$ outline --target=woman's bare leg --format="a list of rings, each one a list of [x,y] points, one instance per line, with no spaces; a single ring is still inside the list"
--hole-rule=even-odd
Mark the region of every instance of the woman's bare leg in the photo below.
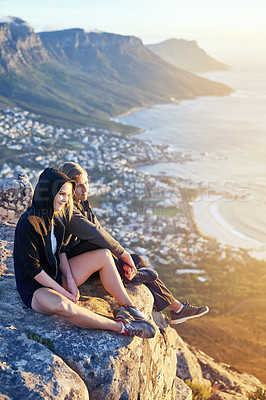
[[[120,332],[122,328],[121,322],[118,322],[94,313],[86,308],[78,306],[68,299],[54,290],[49,288],[40,288],[35,291],[32,300],[32,309],[40,313],[51,315],[57,314],[63,317],[72,324],[78,327],[89,329],[100,329],[109,330],[117,332]]]
[[[72,274],[77,286],[79,286],[87,280],[94,272],[99,271],[101,281],[104,287],[117,301],[121,305],[133,305],[132,301],[126,291],[116,267],[112,255],[110,251],[106,249],[100,249],[98,250],[90,251],[69,259],[70,266],[72,271]]]

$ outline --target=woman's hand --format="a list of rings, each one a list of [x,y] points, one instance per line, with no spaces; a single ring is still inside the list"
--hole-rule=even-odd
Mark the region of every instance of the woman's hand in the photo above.
[[[35,279],[35,280],[45,287],[51,288],[57,292],[61,294],[76,304],[78,300],[79,296],[79,293],[76,285],[73,278],[72,277],[73,282],[71,282],[71,279],[69,280],[70,284],[70,289],[67,281],[64,281],[64,276],[62,275],[63,282],[63,286],[60,285],[53,279],[43,270],[33,278]]]
[[[70,265],[65,253],[61,253],[60,256],[60,269],[62,273],[62,285],[68,294],[68,295],[65,296],[75,303],[77,303],[79,299],[80,295],[71,271]],[[68,296],[71,295],[70,297]]]
[[[67,281],[67,291],[74,296],[75,300],[74,302],[77,303],[80,297],[80,294],[75,282],[74,279],[70,279],[72,280]]]
[[[60,291],[58,289],[58,292],[62,294],[64,296],[71,301],[76,304],[78,300],[77,300],[76,296],[75,296],[67,290],[62,288],[64,290]]]

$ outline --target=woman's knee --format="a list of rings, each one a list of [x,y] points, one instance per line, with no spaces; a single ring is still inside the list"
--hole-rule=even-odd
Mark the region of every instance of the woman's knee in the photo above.
[[[113,260],[112,254],[110,250],[108,249],[100,249],[96,251],[100,252],[99,253],[99,256],[101,260],[107,260],[105,261],[109,260],[107,261]]]
[[[73,302],[66,298],[61,296],[58,296],[54,305],[54,310],[56,314],[61,315],[65,317],[70,317],[74,315],[75,315],[75,306]]]
[[[42,288],[37,290],[34,294],[32,302],[32,308],[36,311],[43,313],[50,314],[55,314],[68,316],[74,314],[74,304],[68,299],[62,295],[50,289],[46,288]]]
[[[101,255],[109,258],[112,257],[112,254],[110,250],[109,249],[105,249],[106,248],[98,250],[101,252]]]

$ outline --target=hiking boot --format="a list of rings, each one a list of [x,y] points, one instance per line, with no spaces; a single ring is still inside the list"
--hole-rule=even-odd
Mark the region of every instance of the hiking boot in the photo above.
[[[144,314],[137,308],[133,306],[129,306],[125,305],[123,306],[121,306],[113,311],[113,313],[114,317],[115,317],[121,314],[122,315],[126,316],[134,320],[146,320],[147,318],[148,317]]]
[[[136,336],[143,338],[153,338],[155,335],[155,330],[153,326],[148,321],[140,320],[133,320],[124,316],[120,315],[117,315],[114,320],[122,323],[124,328],[124,332],[122,334],[123,336],[127,336],[131,337]]]
[[[183,302],[185,303],[181,303],[184,307],[178,312],[171,310],[170,315],[170,323],[173,324],[177,324],[185,322],[187,320],[203,316],[204,314],[208,313],[209,309],[208,306],[200,307],[195,307],[191,306],[188,302]]]
[[[147,319],[147,316],[140,311],[137,307],[129,306],[120,306],[113,311],[113,313],[115,317],[122,312],[128,314],[131,319]]]
[[[137,273],[136,276],[129,282],[134,284],[141,283],[149,283],[155,281],[158,277],[158,276],[157,272],[151,269],[143,267],[144,268],[141,268],[137,269]]]

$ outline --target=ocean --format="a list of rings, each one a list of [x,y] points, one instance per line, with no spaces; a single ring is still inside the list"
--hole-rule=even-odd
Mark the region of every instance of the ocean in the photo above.
[[[148,109],[139,111],[116,120],[145,129],[142,133],[135,135],[139,139],[148,140],[156,144],[169,145],[171,150],[182,152],[185,158],[183,162],[161,163],[141,167],[141,170],[156,175],[165,175],[177,178],[189,190],[196,185],[200,191],[200,196],[191,204],[194,211],[195,220],[203,234],[214,237],[227,244],[259,250],[264,257],[266,253],[266,109],[266,69],[262,66],[249,68],[233,68],[228,71],[222,71],[207,73],[201,76],[230,85],[234,91],[231,95],[222,97],[202,97],[191,100],[184,100],[177,104],[156,105]]]

